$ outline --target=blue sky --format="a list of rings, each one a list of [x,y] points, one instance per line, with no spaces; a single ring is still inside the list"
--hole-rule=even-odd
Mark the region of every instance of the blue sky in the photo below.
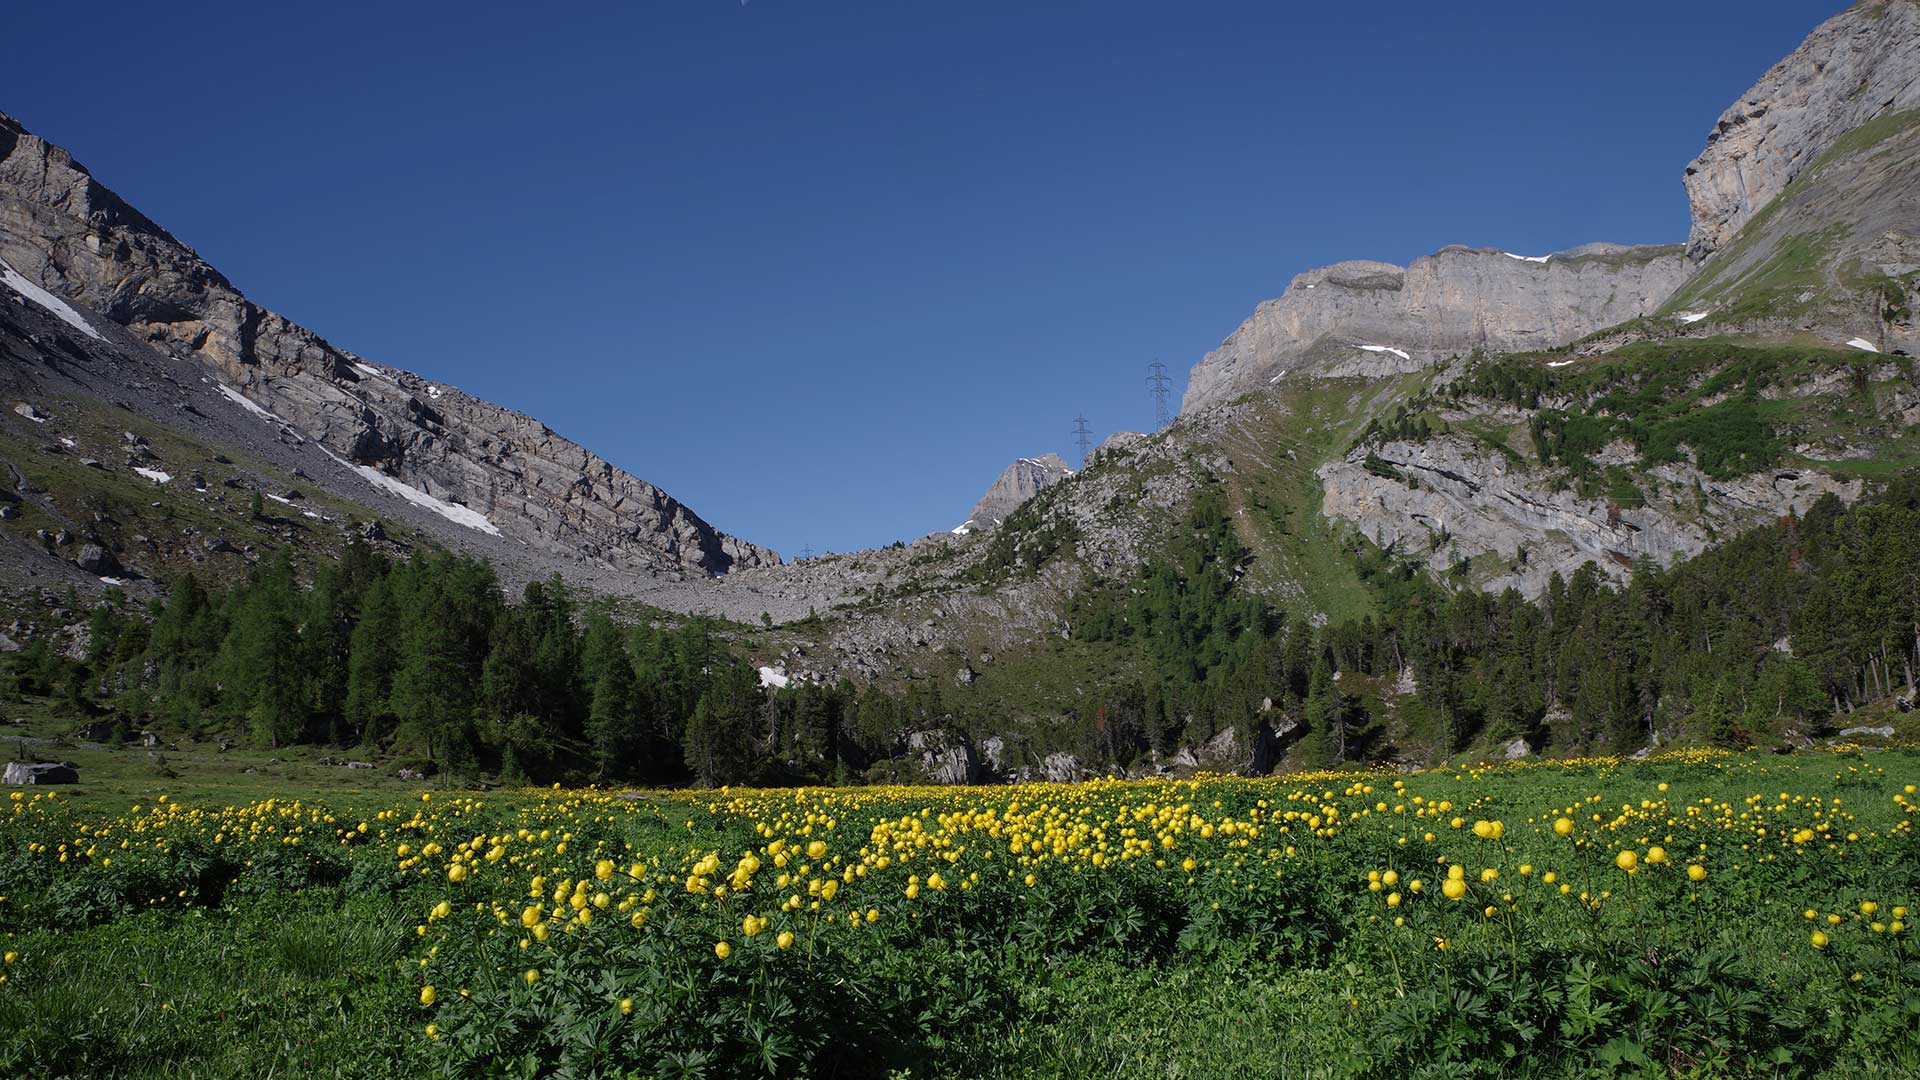
[[[695,0],[598,6],[388,3],[132,5],[22,5],[9,12],[0,106],[74,155],[260,301],[353,350],[524,411],[670,492],[722,529],[790,553],[870,547],[952,526],[1013,457],[1071,449],[1076,413],[1100,433],[1152,426],[1145,365],[1159,357],[1179,376],[1299,270],[1349,257],[1406,261],[1454,241],[1537,254],[1593,240],[1675,242],[1688,232],[1681,173],[1724,108],[1841,4],[1729,0],[1605,4],[952,3]]]

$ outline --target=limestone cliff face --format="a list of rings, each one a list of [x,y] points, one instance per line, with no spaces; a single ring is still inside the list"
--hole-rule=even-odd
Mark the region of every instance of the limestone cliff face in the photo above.
[[[1845,134],[1883,115],[1920,107],[1920,4],[1912,0],[1864,0],[1818,26],[1794,52],[1778,63],[1720,117],[1701,155],[1687,168],[1685,181],[1694,220],[1687,251],[1697,263],[1727,246],[1732,238]]]
[[[25,131],[12,117],[0,113],[0,255],[39,285],[84,303],[167,352],[197,358],[257,407],[344,458],[379,471],[437,499],[482,513],[505,535],[540,548],[583,555],[625,572],[713,573],[779,562],[774,552],[719,532],[666,493],[609,463],[531,418],[397,369],[372,364],[247,299],[223,276],[182,243],[94,179],[68,152]]]
[[[1626,581],[1636,560],[1665,566],[1700,553],[1716,541],[1790,513],[1803,514],[1828,492],[1850,503],[1862,493],[1862,481],[1790,466],[1728,480],[1713,480],[1688,463],[1656,466],[1642,475],[1645,504],[1625,508],[1603,497],[1585,499],[1568,488],[1553,470],[1516,464],[1500,453],[1459,435],[1447,435],[1421,442],[1396,441],[1358,451],[1319,468],[1326,516],[1352,524],[1376,544],[1424,561],[1435,573],[1443,573],[1463,560],[1492,555],[1505,567],[1475,582],[1489,592],[1511,587],[1530,597],[1542,594],[1554,573],[1566,577],[1589,561],[1615,580]],[[1618,447],[1615,457],[1628,462],[1636,455]],[[1380,475],[1387,468],[1400,478]]]
[[[1525,257],[1494,250],[1453,246],[1402,267],[1380,262],[1349,261],[1299,274],[1279,298],[1261,304],[1253,315],[1193,369],[1182,409],[1191,413],[1292,374],[1378,376],[1416,370],[1476,350],[1507,352],[1553,347],[1655,310],[1688,276],[1690,268],[1679,245],[1627,247],[1595,243],[1548,256]]]
[[[1049,453],[1035,458],[1020,458],[1008,467],[975,505],[963,524],[952,531],[961,533],[986,530],[995,527],[1023,503],[1051,485],[1073,474],[1073,470],[1056,454]]]

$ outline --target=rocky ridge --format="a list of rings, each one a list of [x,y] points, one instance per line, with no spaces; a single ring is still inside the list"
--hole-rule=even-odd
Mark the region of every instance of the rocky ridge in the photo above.
[[[1343,262],[1298,274],[1279,298],[1262,303],[1244,323],[1193,368],[1181,411],[1194,412],[1293,375],[1376,377],[1419,370],[1476,351],[1500,353],[1554,347],[1656,310],[1692,272],[1680,245],[1632,246],[1593,244],[1544,256],[1521,256],[1497,250],[1452,246],[1403,266],[1364,260]]]
[[[709,574],[779,562],[777,553],[718,531],[671,496],[551,431],[537,420],[397,369],[374,364],[253,303],[195,253],[93,178],[67,151],[27,132],[16,120],[0,113],[0,256],[34,285],[86,306],[164,352],[199,361],[265,422],[288,425],[364,471],[367,482],[403,499],[452,509],[442,516],[555,554],[586,557],[615,572],[648,575]]]

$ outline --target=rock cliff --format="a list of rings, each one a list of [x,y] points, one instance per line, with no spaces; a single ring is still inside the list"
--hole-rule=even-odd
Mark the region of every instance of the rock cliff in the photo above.
[[[1696,263],[1727,246],[1735,235],[1843,136],[1883,115],[1920,107],[1920,4],[1910,0],[1863,0],[1818,26],[1796,50],[1773,67],[1719,119],[1701,155],[1686,168],[1685,182],[1694,221],[1686,250]]]
[[[394,368],[370,363],[249,300],[193,251],[94,179],[67,151],[29,133],[13,118],[0,114],[0,256],[28,280],[57,295],[81,302],[168,354],[195,358],[232,391],[234,408],[255,409],[261,422],[287,425],[358,467],[369,483],[403,499],[441,508],[443,517],[545,550],[583,555],[619,572],[710,574],[779,562],[774,552],[720,532],[671,496],[549,430],[537,420]]]
[[[1680,245],[1629,247],[1595,243],[1548,256],[1522,256],[1495,250],[1452,246],[1403,267],[1381,262],[1348,261],[1298,274],[1279,298],[1262,303],[1248,320],[1193,368],[1182,408],[1187,413],[1225,401],[1291,374],[1374,377],[1416,370],[1474,351],[1509,352],[1554,347],[1657,309],[1691,272]]]

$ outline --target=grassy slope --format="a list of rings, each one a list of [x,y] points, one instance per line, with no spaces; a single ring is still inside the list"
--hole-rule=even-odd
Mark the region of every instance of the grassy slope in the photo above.
[[[46,403],[55,418],[39,425],[9,412],[0,421],[0,461],[15,468],[29,483],[45,489],[59,516],[51,515],[25,498],[18,518],[0,523],[0,531],[13,541],[38,546],[34,530],[98,530],[118,551],[122,561],[150,578],[189,570],[216,581],[223,575],[244,571],[244,555],[207,553],[201,543],[206,537],[224,536],[235,548],[290,549],[298,566],[338,557],[347,523],[379,519],[378,513],[364,505],[337,497],[261,459],[223,447],[219,449],[98,400],[79,398]],[[149,439],[157,458],[146,466],[173,476],[164,486],[137,474],[126,463],[125,431]],[[418,539],[413,530],[399,522],[382,520],[390,538],[406,544]],[[305,497],[287,506],[264,495],[300,490]],[[41,449],[64,436],[78,444],[58,454]],[[251,516],[252,491],[258,488],[263,494],[263,517]],[[204,476],[208,490],[196,493],[189,477],[196,470]],[[105,468],[82,466],[82,458],[98,459]],[[60,552],[71,559],[81,541]],[[240,483],[239,489],[223,486],[228,478]],[[302,510],[322,514],[320,519],[305,517]]]

